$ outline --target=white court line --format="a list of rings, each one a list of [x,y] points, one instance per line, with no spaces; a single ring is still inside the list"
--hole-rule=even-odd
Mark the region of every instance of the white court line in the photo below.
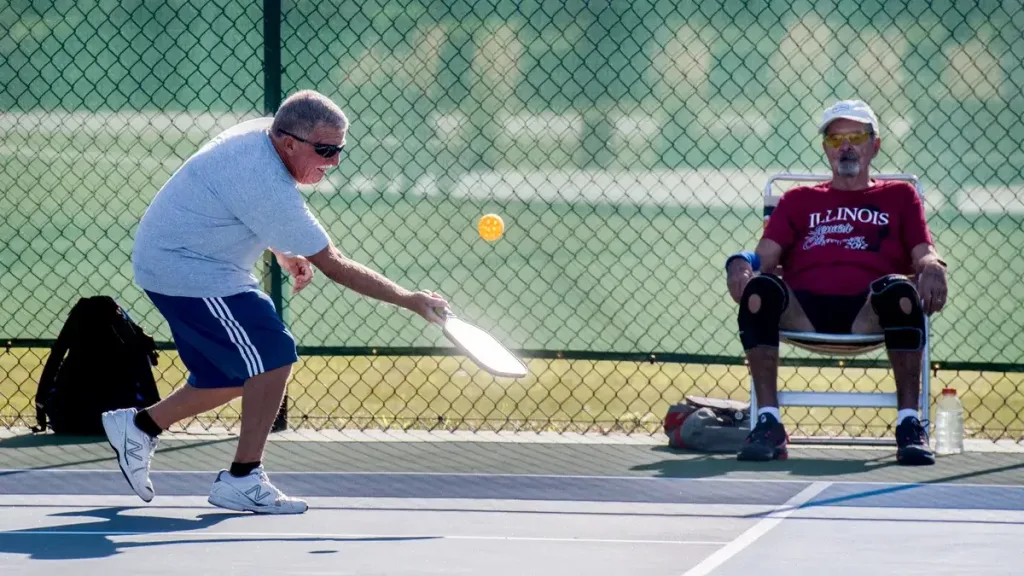
[[[809,501],[829,487],[832,482],[815,482],[794,496],[756,524],[741,534],[734,540],[708,557],[681,576],[704,576],[746,548],[773,528],[794,512],[801,506]]]
[[[327,471],[296,471],[280,470],[272,473],[282,475],[300,475],[318,476],[323,475],[356,476],[384,475],[397,476],[508,478],[612,480],[630,480],[717,483],[768,483],[809,484],[814,481],[807,479],[777,478],[743,478],[701,477],[697,478],[644,476],[549,474],[531,473],[497,473],[417,472]],[[828,483],[838,485],[848,485],[918,487],[934,486],[945,487],[1024,489],[1024,485],[945,482],[940,478],[932,482],[866,481],[856,480],[835,480]],[[118,473],[118,469],[6,469],[0,468],[0,474],[51,473]],[[216,471],[190,470],[151,470],[151,474],[168,474],[215,475]]]
[[[104,536],[161,537],[165,538],[183,536],[209,538],[228,537],[242,539],[253,538],[276,539],[284,540],[301,538],[332,539],[427,539],[505,541],[592,543],[617,544],[720,545],[729,543],[720,541],[683,540],[596,539],[592,538],[544,537],[413,534],[352,534],[257,532],[179,532],[122,531],[20,530],[0,532],[4,536],[16,535],[27,536]]]
[[[494,536],[443,536],[447,539],[474,540],[497,540],[520,541],[561,542],[599,543],[620,544],[662,544],[685,545],[719,545],[726,544],[726,542],[718,541],[680,540],[676,541],[668,540],[605,539],[579,538],[559,538],[537,537],[516,537]]]

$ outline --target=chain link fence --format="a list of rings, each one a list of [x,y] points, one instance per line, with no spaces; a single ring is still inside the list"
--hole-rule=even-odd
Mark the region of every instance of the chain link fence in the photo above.
[[[727,254],[755,246],[761,230],[761,189],[774,173],[828,171],[814,127],[822,109],[836,99],[859,97],[880,114],[882,146],[875,170],[917,174],[924,185],[930,226],[949,267],[951,303],[932,323],[933,393],[955,386],[965,404],[968,436],[1018,439],[1022,431],[1024,348],[1024,175],[1024,64],[1024,9],[1019,2],[860,2],[475,1],[211,1],[13,0],[0,6],[0,215],[0,383],[0,423],[11,429],[34,424],[34,390],[50,344],[79,296],[114,295],[158,341],[171,341],[164,321],[133,283],[129,258],[134,228],[157,189],[207,138],[241,120],[272,113],[284,94],[311,87],[333,97],[353,121],[341,166],[324,181],[303,193],[344,253],[410,288],[431,288],[445,295],[462,316],[484,327],[527,358],[532,375],[514,382],[491,378],[451,350],[439,332],[410,315],[340,289],[322,277],[294,298],[277,268],[267,270],[268,285],[301,346],[284,416],[288,427],[659,432],[665,410],[689,394],[749,400],[749,383],[722,268]],[[882,351],[839,366],[834,360],[787,349],[780,375],[783,390],[890,391],[894,385]],[[894,410],[788,408],[783,416],[793,435],[891,435]],[[157,369],[163,395],[183,384],[186,371],[168,344]],[[500,213],[508,228],[499,242],[484,242],[474,231],[481,214]],[[185,424],[237,427],[239,405],[235,403]]]

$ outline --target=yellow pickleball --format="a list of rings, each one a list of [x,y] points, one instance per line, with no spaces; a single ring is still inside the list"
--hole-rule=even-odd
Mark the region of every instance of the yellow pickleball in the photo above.
[[[495,214],[486,214],[480,218],[477,226],[479,235],[486,241],[491,242],[498,240],[503,235],[504,229],[504,223],[501,217]]]

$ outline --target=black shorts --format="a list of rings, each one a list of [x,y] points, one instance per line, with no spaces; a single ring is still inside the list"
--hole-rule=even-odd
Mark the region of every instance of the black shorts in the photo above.
[[[795,297],[817,333],[844,334],[850,334],[854,320],[867,302],[869,292],[857,295],[824,295],[801,290],[794,290]]]

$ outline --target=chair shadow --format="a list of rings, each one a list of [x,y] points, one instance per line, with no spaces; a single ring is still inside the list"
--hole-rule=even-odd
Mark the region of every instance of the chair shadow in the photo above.
[[[656,462],[630,467],[631,471],[656,471],[656,477],[669,478],[702,478],[725,477],[738,472],[776,473],[782,472],[792,476],[809,477],[842,476],[866,473],[896,465],[894,454],[888,454],[863,458],[836,459],[832,458],[799,457],[765,462],[747,462],[737,460],[735,453],[704,453],[674,449],[662,446],[653,447],[651,452],[662,452],[675,457]],[[776,478],[766,476],[762,481],[769,482]]]
[[[331,537],[304,537],[270,536],[255,538],[232,536],[195,538],[139,542],[115,542],[111,536],[130,536],[182,534],[192,533],[209,528],[229,519],[252,515],[248,513],[223,512],[201,514],[194,518],[177,518],[121,514],[132,507],[104,507],[88,510],[77,510],[53,514],[48,517],[76,517],[97,518],[97,521],[10,531],[0,531],[0,554],[15,554],[26,555],[35,560],[68,560],[106,558],[134,548],[188,544],[206,544],[236,542],[269,542],[276,541],[319,542],[398,541],[436,539],[432,536],[343,538]],[[315,551],[322,554],[330,551]]]

